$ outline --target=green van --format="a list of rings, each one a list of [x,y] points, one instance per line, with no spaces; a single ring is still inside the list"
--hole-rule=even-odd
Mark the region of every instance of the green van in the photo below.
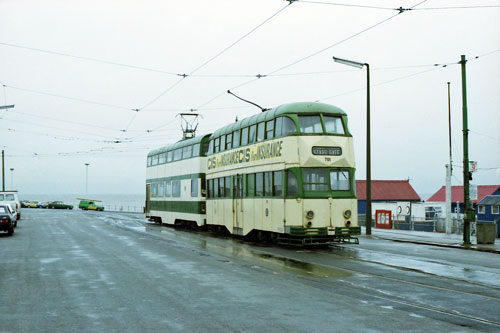
[[[90,210],[103,211],[104,209],[105,208],[94,203],[97,202],[101,202],[100,200],[86,199],[77,199],[80,200],[79,204],[79,208],[83,210]]]

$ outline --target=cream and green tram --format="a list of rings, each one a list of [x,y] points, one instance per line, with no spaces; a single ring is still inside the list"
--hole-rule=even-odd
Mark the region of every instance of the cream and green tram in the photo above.
[[[194,226],[204,226],[206,221],[205,191],[206,157],[210,134],[204,136],[182,140],[176,143],[149,152],[147,160],[146,179],[146,192],[145,213],[147,218],[158,223]]]
[[[358,240],[352,236],[361,233],[357,221],[357,202],[355,192],[355,167],[352,136],[348,130],[346,113],[334,106],[320,103],[293,103],[280,106],[226,126],[214,132],[210,137],[207,164],[207,200],[206,204],[207,224],[223,226],[231,233],[245,236],[251,234],[260,239],[271,239],[283,244],[302,245],[326,244],[333,241]]]

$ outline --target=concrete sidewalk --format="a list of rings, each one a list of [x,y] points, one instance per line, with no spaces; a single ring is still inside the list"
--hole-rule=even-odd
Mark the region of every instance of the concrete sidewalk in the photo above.
[[[495,244],[477,244],[476,236],[471,236],[471,246],[466,246],[462,245],[463,238],[463,234],[450,234],[434,232],[413,231],[390,229],[382,229],[372,228],[372,236],[366,236],[366,232],[365,227],[361,227],[362,235],[359,237],[361,242],[364,237],[368,237],[383,239],[400,242],[407,242],[416,244],[420,244],[467,249],[481,251],[491,252],[500,254],[500,238],[495,238]]]

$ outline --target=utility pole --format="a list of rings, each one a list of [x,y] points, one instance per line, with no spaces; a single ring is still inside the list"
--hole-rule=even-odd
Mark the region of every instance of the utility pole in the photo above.
[[[2,191],[5,191],[5,178],[4,161],[4,150],[2,150]]]
[[[452,156],[451,133],[451,113],[450,90],[450,82],[447,82],[448,90],[448,125],[449,147],[449,163],[446,167],[446,182],[445,207],[446,211],[445,216],[446,217],[445,221],[445,225],[446,233],[449,234],[451,233],[451,179],[453,167],[452,166]]]
[[[463,171],[464,201],[463,224],[463,244],[467,246],[471,245],[470,238],[470,222],[475,221],[475,212],[472,208],[470,200],[470,186],[469,182],[471,179],[471,174],[469,171],[468,140],[468,122],[467,107],[466,84],[466,60],[465,55],[461,55],[461,62],[460,60],[462,79],[462,100],[463,108],[462,106],[463,126]]]

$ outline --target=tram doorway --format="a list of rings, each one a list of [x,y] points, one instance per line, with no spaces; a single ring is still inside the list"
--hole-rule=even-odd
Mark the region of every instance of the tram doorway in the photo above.
[[[233,177],[233,186],[232,205],[233,233],[238,234],[243,234],[243,215],[244,217],[243,210],[243,176],[239,174],[234,176]]]

